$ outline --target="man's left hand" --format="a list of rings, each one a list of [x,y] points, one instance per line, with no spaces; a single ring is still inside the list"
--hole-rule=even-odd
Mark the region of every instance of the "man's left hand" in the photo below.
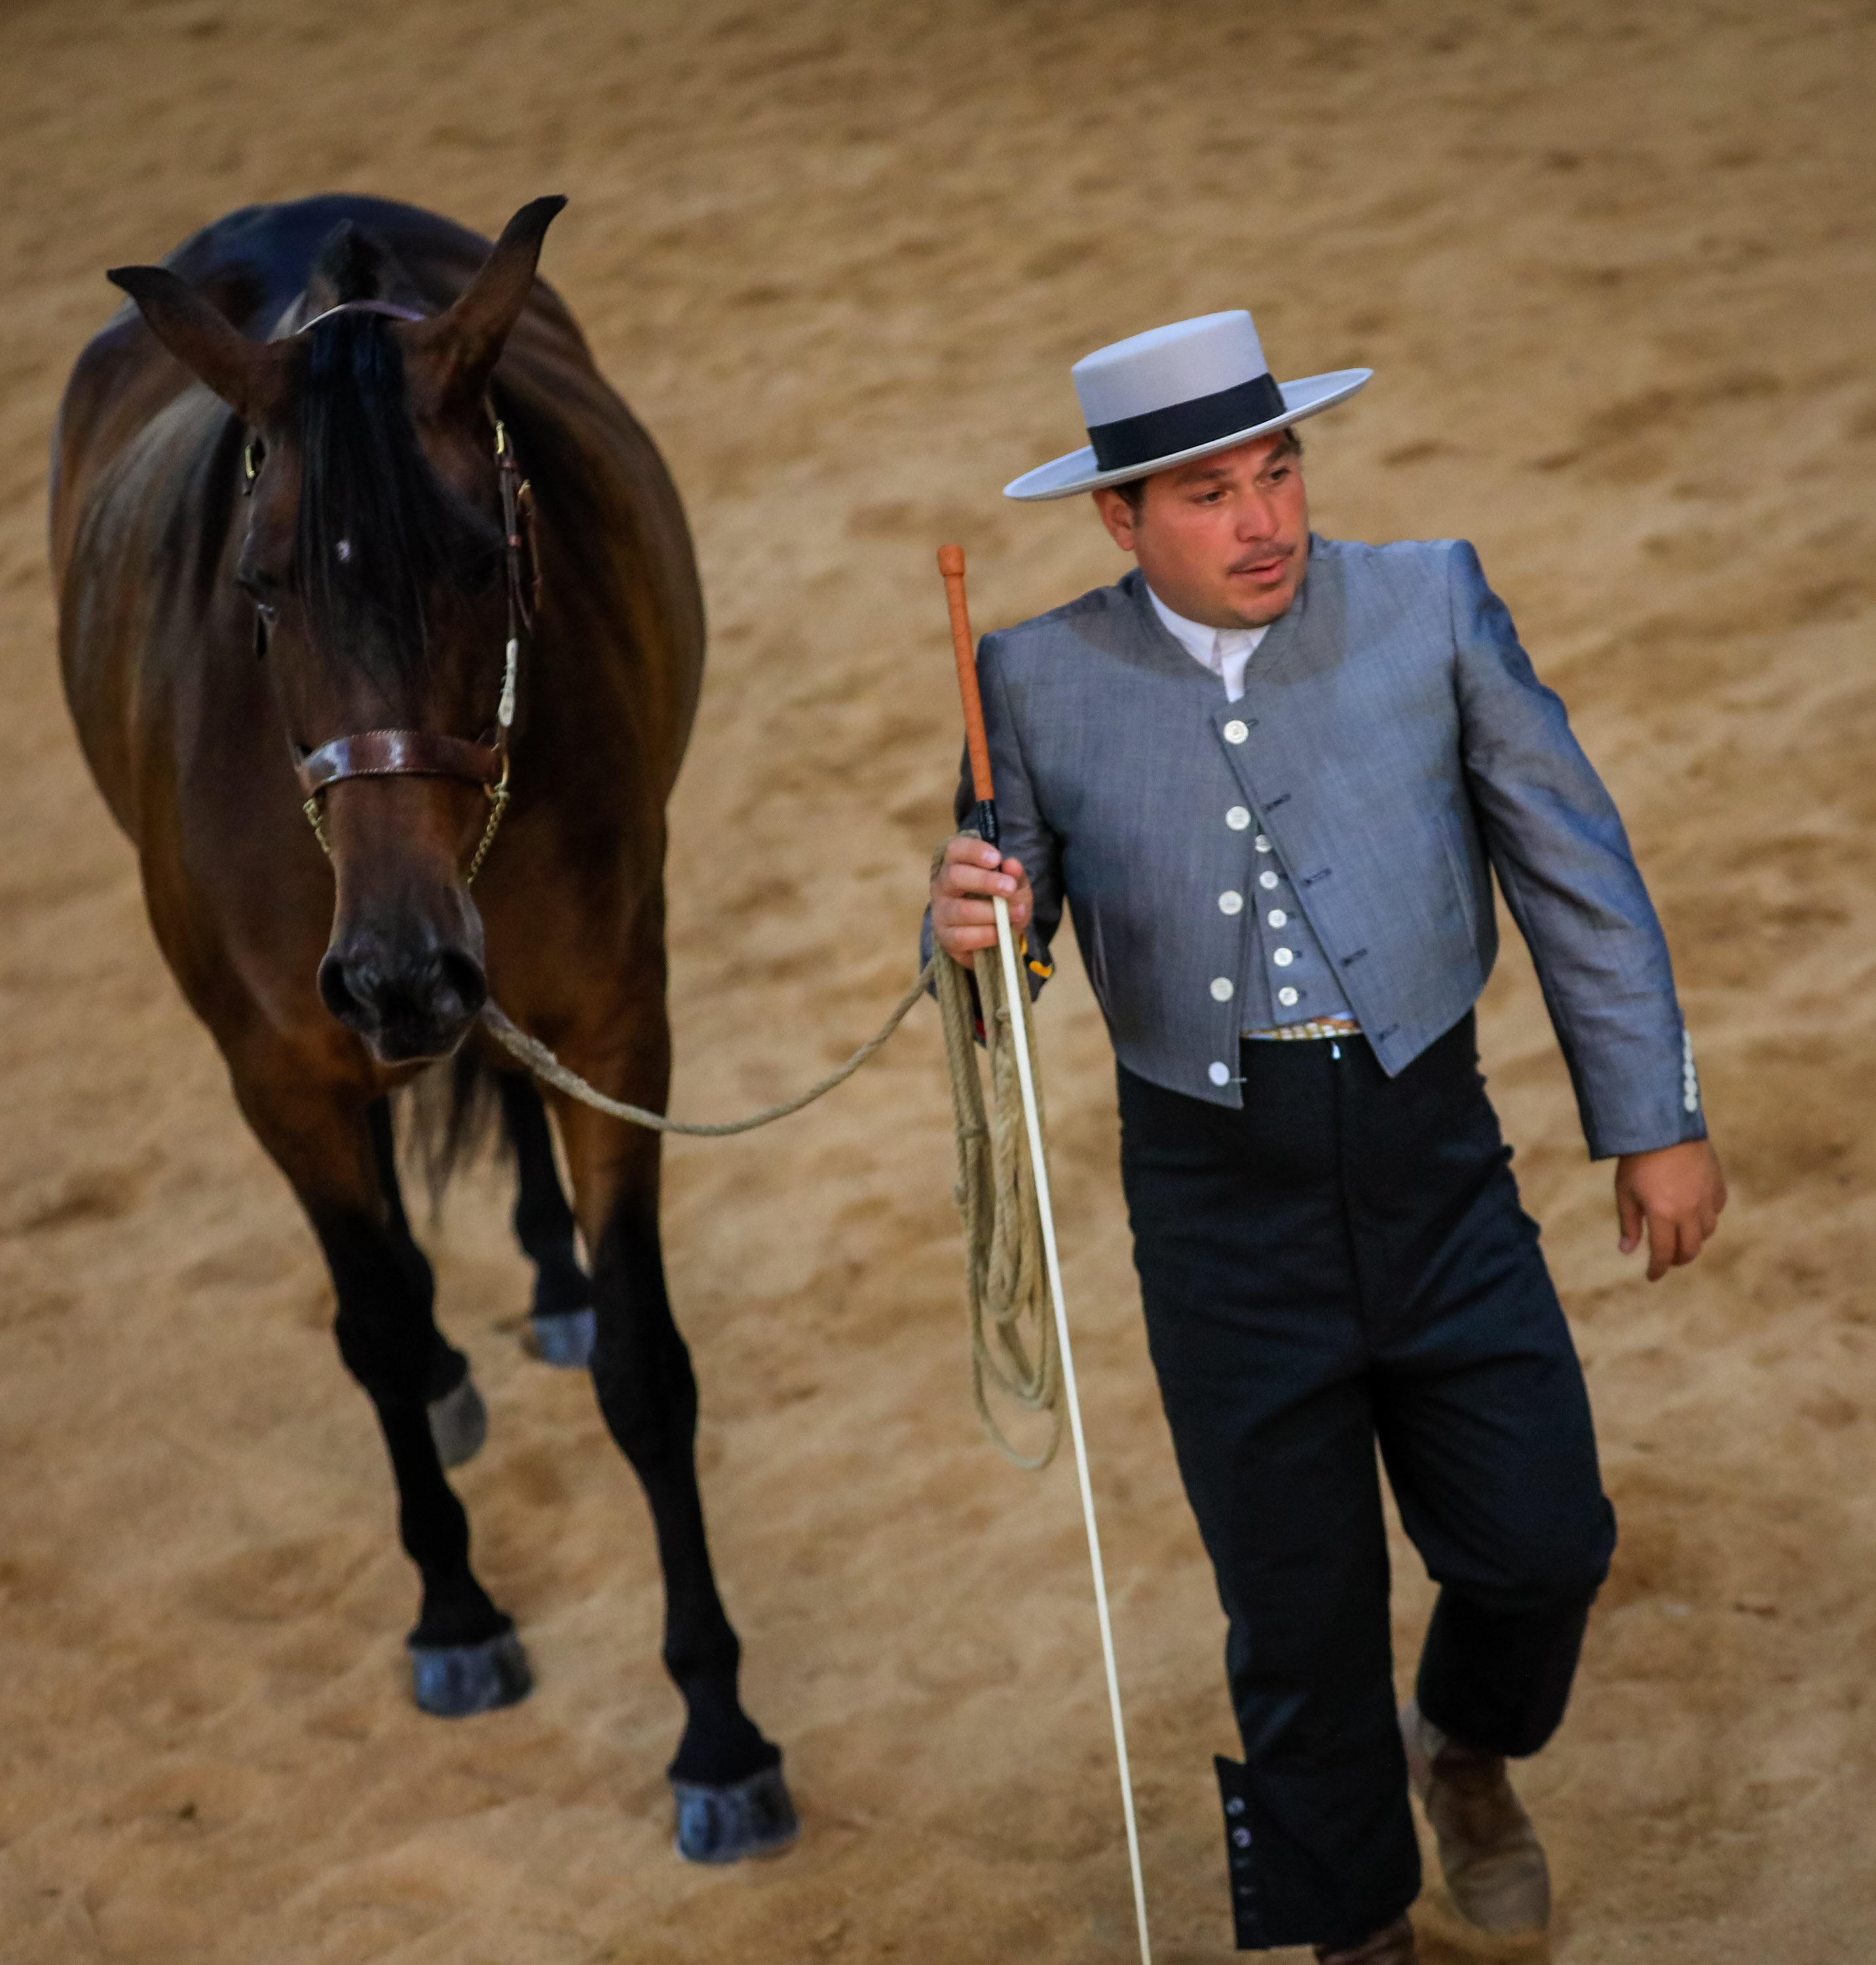
[[[1691,1262],[1714,1234],[1727,1198],[1726,1184],[1717,1156],[1708,1141],[1702,1140],[1619,1157],[1614,1183],[1620,1230],[1619,1247],[1625,1256],[1639,1247],[1645,1227],[1649,1246],[1648,1281],[1656,1282],[1672,1267]]]

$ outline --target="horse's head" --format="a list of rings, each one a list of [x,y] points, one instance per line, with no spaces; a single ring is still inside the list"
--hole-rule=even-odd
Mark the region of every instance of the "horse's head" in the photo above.
[[[517,213],[478,274],[446,312],[418,319],[376,299],[377,252],[353,239],[322,258],[335,310],[267,343],[249,340],[184,281],[162,268],[122,268],[109,276],[131,294],[154,334],[247,426],[242,464],[246,523],[233,577],[256,607],[256,636],[336,877],[335,919],[317,980],[327,1006],[388,1063],[442,1056],[459,1043],[486,1000],[481,925],[464,877],[504,793],[516,590],[488,389],[496,362],[528,297],[545,230],[565,201],[545,198]]]

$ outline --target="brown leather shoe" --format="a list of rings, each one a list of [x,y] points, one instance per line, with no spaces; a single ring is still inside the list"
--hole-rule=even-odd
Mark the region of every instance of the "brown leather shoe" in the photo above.
[[[1546,1860],[1527,1813],[1511,1787],[1503,1758],[1466,1748],[1449,1738],[1410,1701],[1399,1715],[1411,1780],[1437,1837],[1440,1865],[1456,1907],[1469,1922],[1494,1935],[1516,1936],[1540,1933],[1549,1922],[1550,1893]]]
[[[1353,1947],[1316,1947],[1315,1956],[1320,1965],[1414,1965],[1417,1957],[1413,1929],[1405,1915],[1382,1931]]]

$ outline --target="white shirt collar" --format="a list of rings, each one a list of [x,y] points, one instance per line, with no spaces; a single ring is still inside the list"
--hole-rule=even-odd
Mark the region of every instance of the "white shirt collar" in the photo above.
[[[1228,701],[1237,702],[1244,694],[1244,679],[1248,661],[1268,632],[1269,624],[1250,629],[1215,629],[1196,623],[1176,613],[1148,586],[1146,590],[1154,609],[1163,624],[1198,662],[1223,680]]]

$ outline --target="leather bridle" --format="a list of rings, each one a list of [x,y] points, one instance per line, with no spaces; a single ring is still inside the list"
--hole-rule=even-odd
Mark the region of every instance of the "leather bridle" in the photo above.
[[[465,873],[465,885],[474,881],[492,844],[509,802],[510,756],[522,642],[532,633],[540,574],[533,539],[533,508],[530,484],[522,475],[512,442],[491,400],[484,404],[492,428],[504,529],[507,625],[504,679],[492,730],[480,740],[421,729],[379,729],[336,737],[294,761],[304,799],[303,809],[323,851],[331,856],[323,822],[321,796],[330,786],[349,779],[408,776],[446,777],[480,785],[489,803],[486,824]],[[363,300],[345,302],[318,315],[298,333],[341,314],[373,314],[409,322],[428,317],[388,301]],[[256,475],[252,445],[243,456],[247,489]]]

